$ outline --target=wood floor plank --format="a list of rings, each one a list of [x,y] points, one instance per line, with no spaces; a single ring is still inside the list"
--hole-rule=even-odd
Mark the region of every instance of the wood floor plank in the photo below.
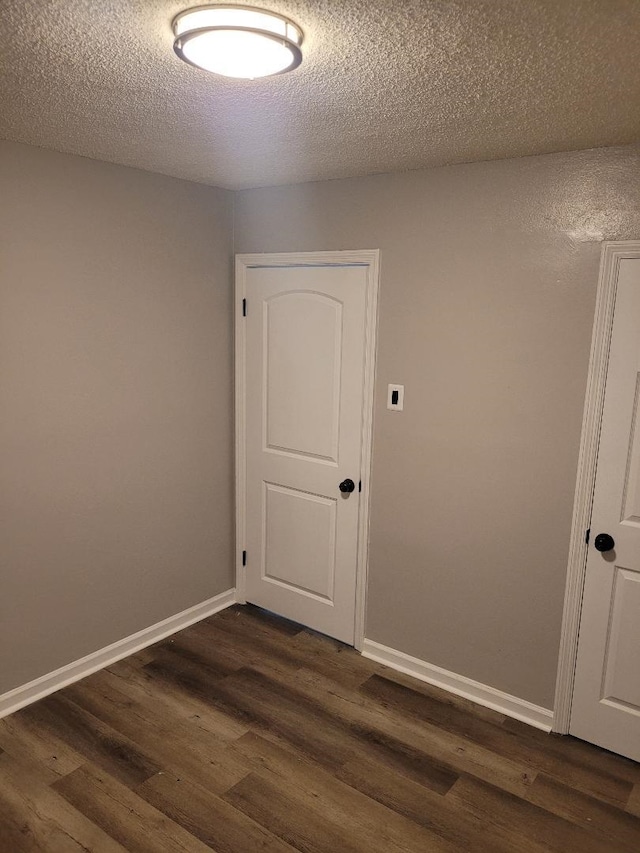
[[[246,667],[274,669],[286,674],[293,674],[299,668],[303,666],[335,679],[339,683],[355,687],[375,673],[383,671],[384,667],[363,657],[351,647],[305,628],[292,636],[274,634],[266,631],[263,620],[254,615],[247,617],[240,613],[240,618],[230,624],[212,619],[199,623],[191,631],[180,636],[179,642],[186,642],[205,654],[212,663],[226,661],[237,668]],[[252,614],[261,613],[255,608],[249,608]],[[259,636],[262,642],[255,642]]]
[[[186,690],[193,690],[220,709],[270,737],[278,738],[289,743],[325,766],[339,767],[348,755],[357,756],[364,750],[381,755],[420,781],[439,790],[447,790],[458,777],[432,757],[411,749],[401,742],[396,744],[389,737],[383,745],[373,737],[368,741],[359,733],[353,733],[341,715],[314,706],[297,693],[289,691],[261,674],[254,674],[248,683],[242,683],[240,672],[216,684],[203,677],[190,661],[182,661],[177,652],[170,666],[157,659],[149,665],[157,676],[173,679]],[[258,682],[252,682],[261,677],[261,690]]]
[[[503,714],[493,709],[487,708],[461,696],[443,690],[435,686],[389,667],[383,666],[378,674],[387,680],[408,687],[415,692],[436,701],[445,708],[454,708],[465,712],[477,718],[503,726],[508,718]]]
[[[637,853],[640,849],[640,818],[614,807],[543,774],[538,774],[534,782],[526,792],[526,799],[549,812],[563,818],[594,833],[616,853]]]
[[[199,626],[195,626],[194,630],[177,635],[163,642],[156,647],[153,660],[159,659],[166,651],[179,653],[182,657],[203,668],[214,678],[223,678],[244,666],[241,657],[231,644],[224,654],[216,654],[216,648],[209,640],[205,641],[201,638]]]
[[[234,619],[203,622],[198,627],[196,631],[209,640],[214,649],[224,649],[225,654],[244,654],[243,665],[259,669],[264,666],[286,674],[292,674],[300,667],[310,668],[347,686],[356,686],[372,674],[382,671],[382,666],[361,656],[352,648],[306,629],[299,631],[293,638],[271,633],[260,617],[261,612],[254,608],[248,608],[248,613],[242,612]]]
[[[305,853],[334,853],[337,849],[343,853],[420,853],[425,850],[434,853],[455,853],[455,848],[443,840],[427,834],[418,825],[411,825],[401,836],[387,823],[379,821],[373,824],[359,812],[348,812],[334,803],[321,799],[316,792],[275,783],[257,774],[251,774],[223,796],[236,808],[270,829],[272,833],[287,841],[292,847]]]
[[[440,792],[448,790],[457,778],[457,773],[430,753],[411,746],[405,741],[386,734],[376,728],[368,728],[353,721],[348,710],[341,709],[338,713],[298,691],[252,670],[244,670],[225,681],[225,691],[261,716],[263,730],[274,732],[322,766],[337,768],[348,759],[369,755],[399,770],[424,785]]]
[[[303,656],[292,647],[297,637],[268,636],[263,633],[259,634],[260,642],[256,641],[256,637],[249,635],[243,623],[233,623],[226,627],[212,622],[200,624],[183,642],[194,651],[197,642],[199,651],[204,652],[207,662],[215,666],[225,662],[237,669],[248,667],[278,672],[287,677],[293,677],[296,671],[303,663]]]
[[[5,796],[0,788],[0,840],[1,848],[16,853],[41,853],[43,849],[31,825],[34,820],[33,816],[25,814],[31,810],[23,801],[14,806]]]
[[[385,671],[385,667],[359,654],[355,649],[307,628],[297,631],[292,638],[274,635],[268,628],[274,618],[253,606],[238,609],[237,618],[232,618],[231,613],[226,620],[211,619],[199,624],[199,628],[205,633],[208,627],[215,631],[219,643],[223,631],[233,640],[236,646],[241,642],[246,651],[253,652],[263,648],[267,653],[271,665],[278,665],[293,669],[303,667],[316,671],[345,685],[355,687],[373,674]],[[250,642],[246,645],[244,640],[259,635],[264,643]],[[254,666],[254,661],[246,661],[245,666]]]
[[[29,720],[25,714],[14,714],[0,721],[0,748],[6,751],[17,759],[36,762],[42,765],[42,773],[45,780],[53,782],[59,777],[68,774],[82,765],[86,759],[68,744],[40,725]]]
[[[523,742],[538,749],[544,754],[554,756],[559,760],[569,762],[573,765],[591,769],[614,778],[634,784],[640,783],[640,763],[631,760],[570,736],[563,736],[544,732],[518,720],[506,718],[502,727],[516,734]]]
[[[530,847],[525,846],[526,839],[514,842],[514,832],[488,832],[486,819],[482,815],[460,808],[447,797],[433,793],[397,772],[379,763],[361,759],[347,763],[336,775],[341,780],[375,800],[453,843],[457,849],[466,853],[515,853],[520,849],[530,851]]]
[[[366,745],[370,754],[394,768],[411,775],[413,768],[433,766],[443,773],[445,779],[454,779],[462,772],[499,784],[506,790],[517,793],[532,781],[535,775],[527,766],[500,755],[474,742],[422,721],[410,719],[391,713],[381,705],[360,694],[344,690],[315,673],[299,671],[294,690],[289,690],[288,701],[292,707],[299,705],[310,711],[319,706],[330,719],[341,720],[343,725],[348,725],[350,735],[356,738],[359,744],[358,758]],[[227,680],[226,690],[241,689],[243,678],[245,693],[249,696],[262,684],[264,693],[271,691],[272,701],[275,705],[287,695],[287,686],[281,683],[271,686],[270,680],[246,670]]]
[[[180,732],[189,731],[196,727],[202,730],[203,742],[223,744],[236,739],[247,731],[247,727],[238,724],[210,706],[180,692],[172,692],[164,686],[160,692],[147,670],[143,668],[127,679],[120,678],[111,672],[104,670],[68,689],[69,698],[91,693],[96,697],[92,700],[86,695],[85,700],[100,702],[100,696],[107,707],[111,707],[115,710],[131,710],[131,715],[153,726],[159,731],[167,728],[169,719],[172,733],[176,732],[176,721]]]
[[[131,853],[206,853],[210,848],[128,788],[95,766],[87,764],[65,777],[57,781],[52,787],[82,814],[102,829]]]
[[[143,667],[134,667],[130,669],[110,668],[107,672],[117,680],[109,682],[134,701],[147,705],[151,704],[169,719],[176,718],[182,721],[186,721],[225,740],[232,740],[240,737],[248,731],[248,726],[239,723],[202,700],[177,688],[166,681],[160,684],[150,671]]]
[[[153,660],[154,654],[154,646],[149,646],[134,654],[122,660],[122,663],[126,663],[130,666],[141,667]]]
[[[486,782],[462,776],[446,796],[464,811],[485,817],[487,824],[494,833],[507,832],[543,849],[555,853],[566,853],[573,850],[583,853],[600,853],[604,850],[611,850],[610,842],[604,843],[602,839],[579,826],[561,818],[526,800],[504,791]],[[524,850],[530,849],[524,845]]]
[[[218,688],[221,678],[205,664],[195,661],[181,653],[181,643],[170,646],[163,646],[149,663],[143,667],[142,674],[147,676],[147,683],[164,693],[173,693],[175,697],[182,697],[187,701],[206,706],[214,715],[219,715],[243,734],[254,718],[227,706],[224,702],[218,701]]]
[[[136,703],[112,685],[105,685],[105,680],[91,678],[67,688],[67,694],[74,703],[130,741],[135,742],[154,764],[158,770],[172,770],[182,774],[195,776],[211,790],[220,793],[238,782],[246,773],[246,769],[237,763],[224,748],[227,741],[207,731],[202,730],[196,734],[194,727],[175,719],[168,724],[165,717],[149,706]]]
[[[300,814],[309,812],[310,823],[317,823],[318,817],[342,832],[342,843],[357,849],[394,851],[408,849],[430,849],[452,851],[452,847],[424,824],[417,824],[343,782],[340,778],[309,760],[300,758],[286,749],[254,733],[249,733],[228,747],[231,751],[241,754],[253,773],[222,797],[235,803],[239,796],[245,801],[252,800],[256,791],[255,780],[249,783],[249,779],[258,775],[278,791],[278,796],[294,803],[293,808]],[[300,841],[288,839],[297,846]],[[432,794],[434,800],[442,798]],[[259,793],[257,803],[263,796]]]
[[[304,668],[318,673],[346,687],[356,688],[374,674],[383,672],[385,668],[381,665],[360,655],[356,650],[328,637],[315,633],[308,628],[296,635],[291,645],[301,657],[301,664]]]
[[[640,817],[640,785],[635,785],[629,797],[626,807],[626,811],[632,815]],[[640,850],[640,843],[639,848]]]
[[[160,773],[136,789],[138,794],[217,853],[292,853],[293,848],[274,835],[264,826],[198,784],[170,773]]]
[[[298,666],[297,660],[291,656],[285,657],[283,662],[277,661],[271,652],[256,643],[254,639],[245,638],[248,642],[242,643],[226,631],[209,624],[200,624],[194,630],[182,635],[170,646],[170,650],[180,654],[184,658],[213,672],[219,671],[224,677],[248,665],[249,660],[251,664],[262,665],[269,667],[278,666],[286,673],[293,673]],[[287,638],[286,643],[292,642],[292,638]],[[168,648],[166,644],[162,651]]]
[[[49,853],[77,853],[89,851],[99,851],[103,853],[124,853],[125,849],[95,824],[79,812],[41,780],[34,770],[5,753],[0,758],[0,814],[9,827],[9,836],[14,844],[19,845],[15,849],[5,846],[2,852],[11,853],[34,850]]]
[[[162,769],[140,749],[135,743],[118,732],[68,699],[66,693],[60,692],[22,710],[21,715],[64,741],[84,756],[85,760],[93,762],[125,784],[136,786]]]
[[[204,624],[208,622],[214,622],[221,625],[228,625],[232,623],[237,623],[243,626],[241,630],[246,631],[252,635],[273,638],[279,635],[288,638],[296,636],[303,630],[304,626],[276,615],[253,605],[249,604],[244,606],[236,605],[197,624]]]
[[[533,741],[518,736],[503,726],[494,724],[456,708],[444,707],[436,700],[430,698],[408,686],[400,684],[375,674],[360,689],[362,693],[377,700],[387,708],[393,708],[409,719],[423,721],[470,740],[498,754],[530,768],[534,774],[541,771],[577,789],[608,802],[623,803],[627,801],[632,784],[595,765],[588,766],[582,761],[572,760],[571,755],[566,753],[561,758],[554,754],[547,742],[547,750],[539,749]],[[553,740],[547,735],[547,741]]]
[[[144,668],[157,682],[196,700],[204,702],[239,725],[248,727],[261,724],[259,718],[249,709],[231,699],[224,690],[224,680],[214,678],[207,669],[182,656],[179,649],[165,650]]]
[[[303,806],[299,801],[289,799],[278,787],[256,775],[252,774],[225,795],[226,800],[232,807],[250,817],[267,828],[291,847],[303,853],[330,853],[339,849],[343,853],[355,853],[363,848],[357,847],[341,828],[328,821],[325,816]]]

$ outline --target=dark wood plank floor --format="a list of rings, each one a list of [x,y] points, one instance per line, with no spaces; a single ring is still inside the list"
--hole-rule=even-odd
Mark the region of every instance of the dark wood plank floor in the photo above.
[[[576,740],[546,734],[363,659],[354,650],[251,607],[234,607],[0,721],[0,853],[99,851],[262,853],[333,853],[421,851],[472,853],[640,853],[640,765]]]

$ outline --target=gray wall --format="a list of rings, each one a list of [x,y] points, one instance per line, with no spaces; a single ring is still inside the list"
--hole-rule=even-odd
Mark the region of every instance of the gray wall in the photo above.
[[[382,269],[372,491],[372,515],[367,637],[545,707],[552,707],[577,459],[601,240],[640,238],[640,148],[627,148],[469,165],[434,170],[241,192],[236,198],[235,251],[240,252],[381,248]],[[385,388],[390,382],[406,384],[405,411],[401,415],[385,410]]]
[[[232,587],[232,391],[231,318],[232,194],[157,175],[14,144],[0,143],[0,688],[1,693]]]
[[[428,171],[250,191],[236,194],[236,252],[376,248],[383,250],[374,454],[370,583],[367,637],[549,708],[552,704],[575,474],[601,240],[640,238],[640,148],[630,148],[461,166]],[[232,587],[232,399],[231,306],[232,195],[213,188],[25,146],[0,144],[0,694]],[[406,384],[405,413],[386,412],[384,390],[390,381]]]

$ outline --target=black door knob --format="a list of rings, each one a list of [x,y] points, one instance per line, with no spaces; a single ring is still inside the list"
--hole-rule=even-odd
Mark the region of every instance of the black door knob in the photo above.
[[[596,536],[594,542],[594,546],[597,550],[601,552],[605,552],[613,550],[615,546],[615,542],[612,536],[606,533],[601,533]]]
[[[340,483],[339,486],[340,491],[344,493],[352,493],[355,489],[355,484],[353,480],[349,479],[346,479]]]

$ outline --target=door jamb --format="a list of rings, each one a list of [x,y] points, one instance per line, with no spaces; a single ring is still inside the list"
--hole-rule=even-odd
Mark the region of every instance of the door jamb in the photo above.
[[[617,289],[619,261],[628,258],[640,258],[640,241],[610,241],[603,243],[602,250],[581,438],[570,542],[555,697],[553,731],[562,734],[569,732],[578,645],[578,640],[588,549],[586,533],[590,526],[600,434]]]
[[[252,267],[312,266],[331,266],[360,265],[368,268],[365,316],[365,353],[363,383],[364,388],[363,403],[361,473],[362,488],[358,524],[358,544],[356,577],[355,628],[355,648],[361,652],[364,641],[368,563],[373,425],[373,412],[377,341],[380,252],[376,250],[243,254],[236,255],[235,268],[235,399],[236,425],[235,470],[236,494],[236,601],[246,603],[246,570],[243,559],[246,539],[246,466],[245,449],[246,427],[245,388],[246,383],[245,330],[243,307],[246,297],[246,270]]]

